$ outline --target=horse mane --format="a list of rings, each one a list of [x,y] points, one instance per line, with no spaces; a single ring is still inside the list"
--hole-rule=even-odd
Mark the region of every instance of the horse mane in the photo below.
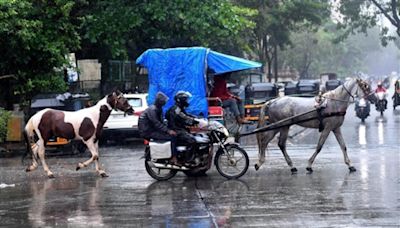
[[[357,79],[352,78],[352,79],[346,81],[342,84],[340,85],[336,88],[332,90],[326,92],[321,95],[324,97],[331,98],[332,96],[333,95],[339,92],[339,90],[343,90],[346,83],[355,81]]]

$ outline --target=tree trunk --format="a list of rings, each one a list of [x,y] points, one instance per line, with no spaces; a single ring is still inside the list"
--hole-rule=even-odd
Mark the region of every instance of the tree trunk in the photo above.
[[[278,56],[277,51],[278,47],[275,43],[274,45],[274,59],[273,57],[274,63],[274,70],[275,82],[279,81],[278,80]]]
[[[272,80],[272,62],[268,57],[267,61],[268,69],[268,82],[271,82]]]

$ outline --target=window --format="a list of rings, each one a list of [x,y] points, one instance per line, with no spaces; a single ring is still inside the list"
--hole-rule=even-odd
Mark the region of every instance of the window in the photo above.
[[[142,105],[142,99],[140,98],[130,98],[129,97],[128,102],[132,107],[142,107],[143,103]]]

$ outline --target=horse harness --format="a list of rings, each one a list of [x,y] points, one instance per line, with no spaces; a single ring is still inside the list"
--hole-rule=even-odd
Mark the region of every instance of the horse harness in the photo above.
[[[335,116],[345,116],[346,112],[347,111],[331,112],[324,114],[322,113],[325,108],[326,107],[320,106],[316,108],[319,122],[319,132],[322,132],[324,128],[323,121],[324,118]],[[357,89],[360,87],[364,94],[370,94],[369,91],[370,90],[368,84],[365,84],[362,80],[358,79],[357,78],[357,82],[358,86]],[[328,97],[326,97],[321,94],[320,96],[319,94],[319,99],[323,104],[322,98],[338,101],[349,103],[351,103],[349,101]],[[355,98],[352,94],[346,87],[344,84],[342,88],[343,88],[353,100],[354,103]],[[304,122],[306,121],[301,121]]]
[[[323,107],[319,107],[321,108],[316,108],[317,114],[317,118],[319,122],[319,132],[322,132],[324,128],[323,119],[326,118],[336,116],[344,116],[346,115],[346,111],[331,112],[327,113],[322,113],[325,108]],[[313,118],[308,119],[311,120],[315,118]],[[305,121],[300,121],[303,122],[307,122]]]

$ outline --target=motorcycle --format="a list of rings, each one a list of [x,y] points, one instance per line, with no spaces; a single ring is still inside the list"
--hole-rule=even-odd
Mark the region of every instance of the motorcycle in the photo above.
[[[214,163],[218,172],[223,176],[229,179],[238,178],[245,174],[249,165],[249,159],[245,150],[235,143],[228,143],[229,132],[224,125],[217,121],[198,119],[198,125],[199,129],[196,133],[191,133],[192,137],[196,140],[195,146],[183,145],[177,142],[176,149],[178,153],[177,157],[178,161],[183,162],[182,166],[175,165],[170,162],[171,154],[171,149],[170,142],[166,141],[162,142],[150,141],[145,149],[145,167],[148,174],[153,178],[160,181],[169,179],[175,176],[178,171],[182,171],[188,176],[199,176],[203,175],[211,168],[213,161],[213,157],[214,143],[218,146],[214,159]]]
[[[387,105],[386,94],[385,92],[378,92],[377,94],[376,92],[377,101],[375,105],[376,105],[376,110],[380,112],[381,114],[382,116],[383,114],[383,113],[386,109],[387,108],[386,105]]]
[[[355,109],[356,113],[356,116],[361,119],[361,120],[363,123],[368,116],[369,116],[370,110],[370,105],[369,101],[364,98],[360,98],[356,103]]]

